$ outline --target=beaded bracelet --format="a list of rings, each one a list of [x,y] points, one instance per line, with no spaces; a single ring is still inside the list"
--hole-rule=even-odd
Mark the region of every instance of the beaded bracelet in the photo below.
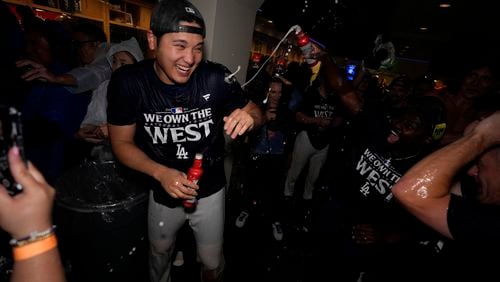
[[[20,239],[16,239],[14,238],[9,241],[10,245],[15,247],[19,247],[28,244],[44,239],[54,234],[55,232],[56,226],[54,225],[48,229],[40,232],[36,231],[31,232],[28,236]]]
[[[38,240],[34,242],[24,244],[23,246],[15,246],[13,249],[13,255],[14,261],[19,261],[28,259],[44,253],[57,247],[57,240],[55,234],[56,233],[52,233],[43,239]]]

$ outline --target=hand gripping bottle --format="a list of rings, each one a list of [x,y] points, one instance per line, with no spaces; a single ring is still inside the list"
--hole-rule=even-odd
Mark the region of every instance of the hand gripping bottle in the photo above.
[[[300,48],[302,52],[306,62],[311,68],[315,66],[318,62],[316,59],[310,58],[312,51],[312,44],[308,35],[302,30],[300,26],[296,25],[295,28],[295,34],[297,42],[298,47]]]
[[[203,173],[202,162],[203,158],[203,154],[199,153],[197,153],[194,160],[193,165],[188,169],[187,178],[189,180],[195,183],[199,183],[198,182],[201,177]],[[188,210],[193,211],[195,208],[197,203],[197,199],[195,198],[193,199],[189,199],[183,200],[183,205],[186,210]]]

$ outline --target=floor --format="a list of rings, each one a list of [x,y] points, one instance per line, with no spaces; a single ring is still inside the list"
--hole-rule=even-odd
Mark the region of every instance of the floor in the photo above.
[[[283,240],[277,242],[274,238],[271,225],[267,223],[262,214],[253,213],[248,218],[244,227],[240,228],[235,226],[235,221],[239,213],[237,198],[229,198],[225,238],[225,256],[226,262],[225,281],[236,281],[240,282],[253,281],[309,281],[313,258],[313,242],[310,234],[297,226],[284,225],[284,235]],[[192,246],[185,257],[186,264],[181,267],[173,267],[173,282],[198,282],[196,257]]]
[[[280,281],[293,282],[318,281],[331,262],[327,257],[325,250],[319,243],[317,229],[311,228],[315,219],[309,218],[305,226],[304,212],[298,199],[295,205],[289,206],[283,224],[284,236],[282,241],[276,241],[273,236],[271,224],[267,222],[257,206],[256,211],[251,214],[243,228],[235,227],[235,221],[240,212],[240,204],[242,189],[237,177],[234,177],[230,188],[227,192],[225,242],[224,248],[226,264],[224,281],[236,282],[257,281]],[[68,282],[113,282],[144,282],[148,281],[147,268],[146,213],[137,211],[145,211],[145,201],[133,206],[103,213],[72,211],[59,205],[55,205],[55,219],[58,225],[60,250],[66,263]],[[172,272],[172,282],[199,282],[199,265],[196,260],[194,245],[194,238],[190,237],[184,250],[185,264],[179,267],[174,266]],[[3,264],[0,256],[0,270],[9,266],[8,262]],[[0,273],[0,282],[7,281],[1,279],[9,276]]]

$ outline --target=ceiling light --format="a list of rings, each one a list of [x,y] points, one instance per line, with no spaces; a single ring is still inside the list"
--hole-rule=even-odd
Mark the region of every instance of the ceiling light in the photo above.
[[[441,8],[450,8],[451,6],[451,4],[447,3],[440,3],[439,6]]]

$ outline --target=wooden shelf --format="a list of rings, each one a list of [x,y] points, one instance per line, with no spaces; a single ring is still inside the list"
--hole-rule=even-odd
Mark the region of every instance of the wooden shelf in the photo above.
[[[109,19],[110,23],[121,24],[123,24],[127,25],[134,26],[134,21],[131,13],[124,12],[120,10],[110,9],[109,12]]]
[[[132,0],[123,0],[118,8],[110,4],[108,0],[73,0],[75,5],[71,6],[77,8],[72,11],[66,11],[60,8],[60,0],[3,0],[4,2],[17,5],[29,6],[33,8],[64,14],[74,17],[102,22],[104,30],[110,42],[114,41],[111,32],[110,25],[120,26],[135,29],[141,32],[149,30],[150,18],[153,5]]]

